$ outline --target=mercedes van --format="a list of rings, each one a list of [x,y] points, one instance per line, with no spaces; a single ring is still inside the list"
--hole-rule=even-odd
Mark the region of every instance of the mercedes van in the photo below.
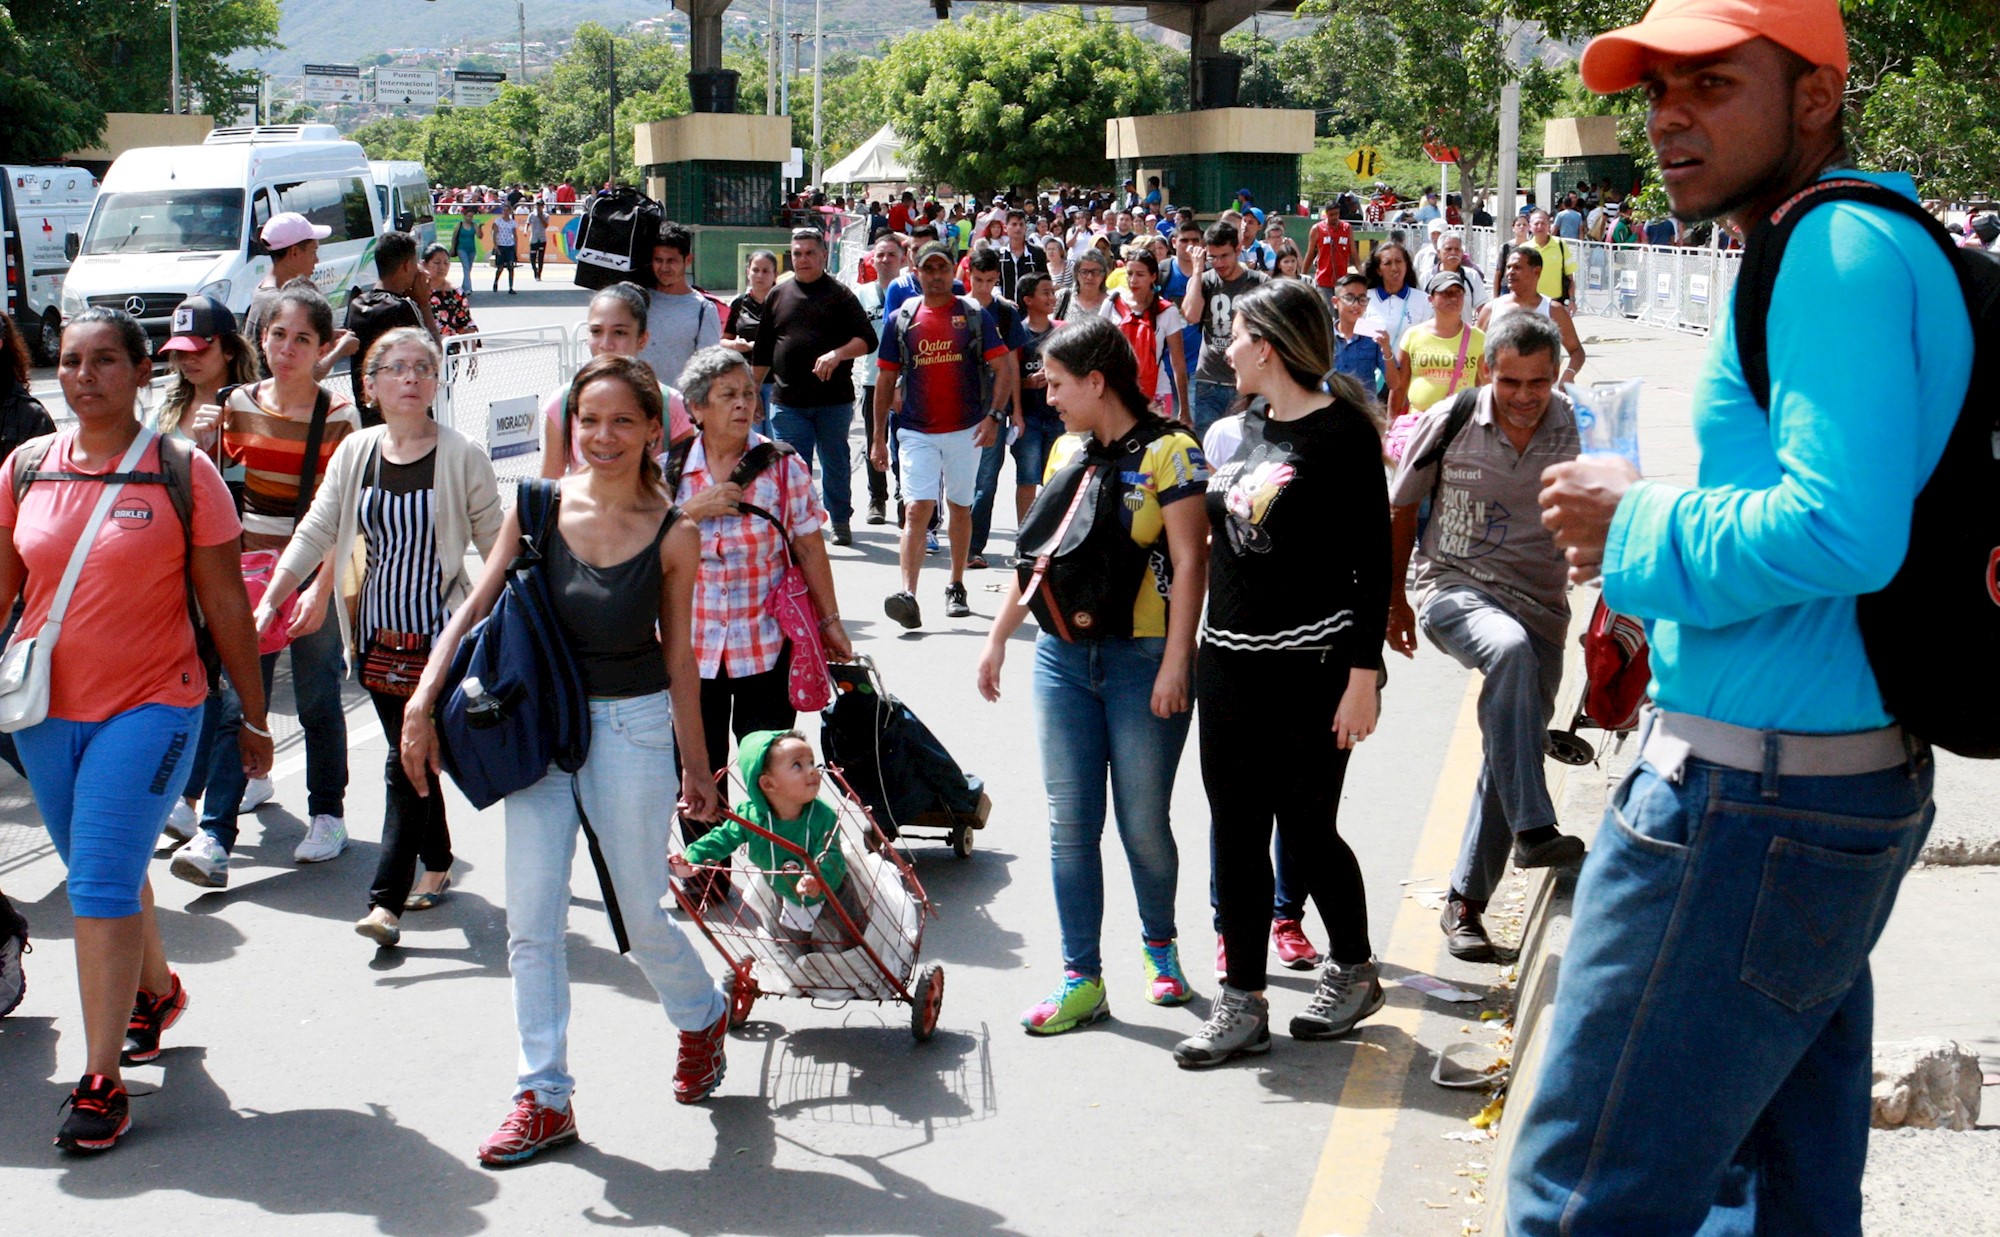
[[[257,234],[273,215],[290,210],[332,230],[319,247],[319,263],[311,277],[336,308],[376,280],[375,245],[383,226],[367,158],[359,144],[342,140],[330,124],[216,129],[201,145],[130,149],[117,157],[105,175],[87,229],[63,289],[60,307],[65,321],[96,305],[122,308],[136,316],[155,339],[166,337],[173,309],[190,294],[212,295],[243,316],[272,263]]]
[[[370,167],[380,212],[385,228],[414,234],[419,254],[438,239],[430,188],[422,164],[414,161],[371,161]]]
[[[98,189],[98,179],[84,168],[61,166],[36,167],[0,166],[0,265],[4,265],[4,284],[0,284],[0,307],[14,319],[37,364],[53,364],[60,343],[60,295],[76,241],[85,230]]]

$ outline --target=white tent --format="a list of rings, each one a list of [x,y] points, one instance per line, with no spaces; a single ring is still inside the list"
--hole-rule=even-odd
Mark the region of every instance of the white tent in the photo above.
[[[823,182],[830,185],[858,183],[898,183],[910,181],[910,173],[901,160],[902,142],[890,125],[885,125],[854,151],[824,172]]]

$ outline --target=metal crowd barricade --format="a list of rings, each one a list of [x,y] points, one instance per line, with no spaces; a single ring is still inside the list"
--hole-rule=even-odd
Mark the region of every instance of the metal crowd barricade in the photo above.
[[[1725,304],[1740,269],[1741,251],[1723,251],[1708,247],[1616,246],[1592,241],[1566,241],[1575,254],[1577,270],[1573,312],[1580,315],[1635,319],[1670,329],[1706,335],[1716,324],[1718,307]],[[1465,229],[1467,256],[1499,282],[1497,259],[1503,238],[1495,228]]]
[[[864,215],[852,219],[835,235],[833,243],[832,267],[842,282],[852,286],[859,282],[860,263],[867,250],[868,216]]]
[[[484,447],[492,458],[504,501],[511,504],[515,481],[540,474],[541,413],[550,398],[561,391],[575,370],[571,329],[558,325],[450,336],[443,341],[445,357],[436,417]]]

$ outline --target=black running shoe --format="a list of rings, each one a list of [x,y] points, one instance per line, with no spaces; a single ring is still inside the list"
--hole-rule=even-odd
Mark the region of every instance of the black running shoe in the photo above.
[[[110,1150],[131,1127],[127,1091],[117,1082],[103,1075],[91,1074],[83,1077],[64,1103],[71,1110],[53,1141],[58,1148],[78,1154],[92,1154]]]
[[[961,581],[947,584],[945,591],[945,612],[948,617],[957,618],[969,617],[972,613],[969,606],[966,587]]]
[[[188,1005],[188,996],[177,974],[172,974],[169,990],[165,994],[138,993],[130,1019],[121,1058],[123,1064],[143,1064],[153,1062],[160,1054],[160,1038],[163,1031],[176,1023]]]
[[[27,921],[4,895],[0,895],[0,1017],[4,1017],[18,1007],[25,995],[26,985],[23,956],[30,951]]]

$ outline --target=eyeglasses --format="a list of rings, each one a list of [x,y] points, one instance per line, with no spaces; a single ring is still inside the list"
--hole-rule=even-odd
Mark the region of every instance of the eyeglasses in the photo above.
[[[1352,305],[1362,305],[1366,303],[1367,299],[1366,294],[1353,295],[1347,294],[1341,294],[1338,298],[1340,302]]]
[[[377,375],[386,373],[398,379],[414,377],[420,380],[434,380],[438,375],[438,367],[429,361],[408,362],[398,361],[393,363],[375,366],[370,372]]]

